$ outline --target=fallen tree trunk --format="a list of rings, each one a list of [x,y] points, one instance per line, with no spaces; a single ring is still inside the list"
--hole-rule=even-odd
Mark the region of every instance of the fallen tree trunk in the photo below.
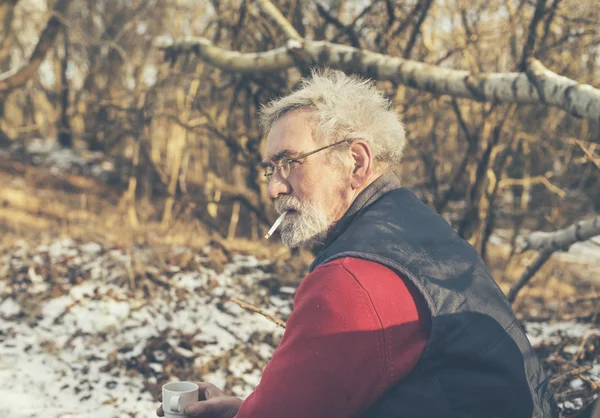
[[[180,55],[194,53],[203,60],[223,70],[241,73],[254,73],[280,71],[297,65],[300,60],[344,70],[350,70],[377,80],[387,80],[420,90],[481,101],[526,104],[541,104],[560,108],[573,115],[600,122],[600,89],[575,81],[552,72],[536,59],[528,58],[526,72],[488,73],[474,74],[468,71],[451,69],[402,58],[382,54],[324,41],[314,41],[289,39],[286,46],[259,53],[242,53],[221,48],[204,37],[187,37],[167,45],[156,45],[165,50],[167,58],[174,60]]]

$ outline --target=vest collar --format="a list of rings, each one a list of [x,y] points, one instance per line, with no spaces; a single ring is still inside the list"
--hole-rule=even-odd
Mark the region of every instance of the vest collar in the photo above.
[[[353,220],[356,215],[376,201],[385,194],[401,187],[400,181],[394,172],[389,172],[380,176],[363,190],[359,194],[355,199],[343,217],[339,220],[328,234],[323,245],[319,249],[320,252],[327,248],[332,243],[346,230]]]
[[[342,223],[346,217],[351,217],[362,209],[368,206],[390,191],[394,190],[402,186],[398,178],[393,172],[389,172],[380,176],[362,191],[355,199],[346,213],[338,223]]]

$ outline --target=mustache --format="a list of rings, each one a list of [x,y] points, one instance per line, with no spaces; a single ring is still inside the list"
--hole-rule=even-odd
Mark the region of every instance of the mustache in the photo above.
[[[299,199],[295,198],[291,196],[279,197],[275,202],[275,208],[278,213],[282,213],[290,209],[298,211],[301,209],[302,205]]]

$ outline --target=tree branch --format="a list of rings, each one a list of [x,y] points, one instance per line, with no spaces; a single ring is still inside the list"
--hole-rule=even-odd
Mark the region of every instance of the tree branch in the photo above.
[[[402,34],[414,20],[421,7],[421,3],[417,1],[414,7],[408,15],[399,25],[394,31],[392,35],[392,37],[396,37]]]
[[[522,251],[529,250],[536,250],[540,252],[533,263],[529,265],[521,277],[511,288],[507,297],[510,302],[514,302],[517,294],[528,282],[545,263],[555,251],[564,251],[568,250],[570,246],[577,242],[585,241],[595,236],[600,235],[600,215],[592,219],[578,222],[566,228],[553,232],[537,232],[533,233],[525,240]]]
[[[548,15],[544,23],[544,28],[542,38],[539,44],[538,53],[544,49],[549,35],[550,35],[550,28],[556,14],[559,4],[561,0],[554,0],[550,8],[547,12]]]
[[[0,5],[0,21],[3,27],[0,30],[0,63],[6,59],[10,53],[9,44],[10,39],[9,35],[11,28],[14,15],[14,9],[19,0],[9,0],[3,1]]]
[[[585,241],[595,236],[600,235],[600,215],[588,220],[578,222],[566,228],[553,232],[535,232],[525,239],[523,246],[522,251],[528,250],[547,251],[565,251],[576,242]]]
[[[451,103],[454,112],[457,118],[459,125],[467,140],[468,144],[467,148],[456,170],[454,170],[454,175],[448,184],[448,188],[444,193],[438,202],[435,203],[436,211],[442,213],[452,198],[456,195],[457,189],[470,161],[477,151],[478,137],[472,133],[470,131],[463,117],[457,102],[453,99]]]
[[[421,30],[421,27],[427,15],[432,4],[433,0],[423,0],[424,5],[421,13],[414,27],[409,40],[406,47],[403,52],[403,58],[407,59],[410,55],[414,47]]]
[[[451,69],[323,41],[303,41],[289,40],[287,46],[259,53],[243,53],[227,50],[217,46],[207,39],[200,37],[188,37],[169,45],[156,45],[166,51],[166,56],[174,60],[181,54],[194,52],[203,60],[223,70],[244,73],[271,72],[284,70],[295,65],[298,52],[311,59],[315,63],[343,70],[349,70],[377,80],[387,80],[420,90],[481,101],[526,104],[543,104],[560,108],[575,116],[587,118],[594,121],[600,121],[600,89],[570,79],[553,73],[534,58],[529,58],[527,73],[489,73],[473,74],[468,71]]]
[[[351,45],[357,48],[360,48],[360,42],[356,33],[351,25],[347,26],[342,23],[339,19],[329,13],[320,3],[316,3],[317,10],[320,15],[324,18],[326,22],[332,24],[337,28],[343,33],[348,35],[350,39]]]
[[[61,25],[60,20],[57,16],[53,15],[49,20],[46,27],[41,34],[38,42],[27,64],[16,73],[0,80],[0,93],[5,93],[23,85],[35,74],[42,62],[46,54],[50,49],[55,40]],[[55,5],[53,12],[59,14],[63,14],[67,8],[71,0],[58,0]]]
[[[257,0],[262,10],[272,18],[276,22],[279,27],[284,33],[288,39],[293,39],[297,41],[302,41],[303,39],[300,35],[292,25],[281,13],[273,3],[269,0]]]
[[[539,254],[532,264],[529,265],[521,277],[511,288],[506,298],[512,303],[515,301],[517,294],[529,281],[535,274],[545,263],[549,259],[552,254],[552,251],[544,251]]]
[[[521,60],[519,66],[519,71],[525,71],[527,67],[527,61],[531,55],[534,48],[537,35],[537,27],[539,23],[542,19],[545,11],[545,6],[546,0],[537,0],[534,15],[530,23],[527,41],[524,47]]]
[[[263,316],[270,321],[281,327],[286,328],[286,322],[275,316],[268,313],[262,309],[256,306],[243,301],[239,299],[234,297],[230,297],[229,300],[235,303],[241,307],[241,308],[249,310],[249,311],[257,313]]]

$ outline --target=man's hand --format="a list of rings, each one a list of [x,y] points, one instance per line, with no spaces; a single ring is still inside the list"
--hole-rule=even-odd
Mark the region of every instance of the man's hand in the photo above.
[[[199,402],[191,405],[185,408],[185,413],[187,417],[213,418],[234,418],[238,411],[243,401],[241,399],[227,395],[222,391],[212,384],[203,382],[192,382],[199,386]],[[159,417],[164,417],[164,412],[161,405],[156,412]],[[157,400],[162,401],[162,393]]]

